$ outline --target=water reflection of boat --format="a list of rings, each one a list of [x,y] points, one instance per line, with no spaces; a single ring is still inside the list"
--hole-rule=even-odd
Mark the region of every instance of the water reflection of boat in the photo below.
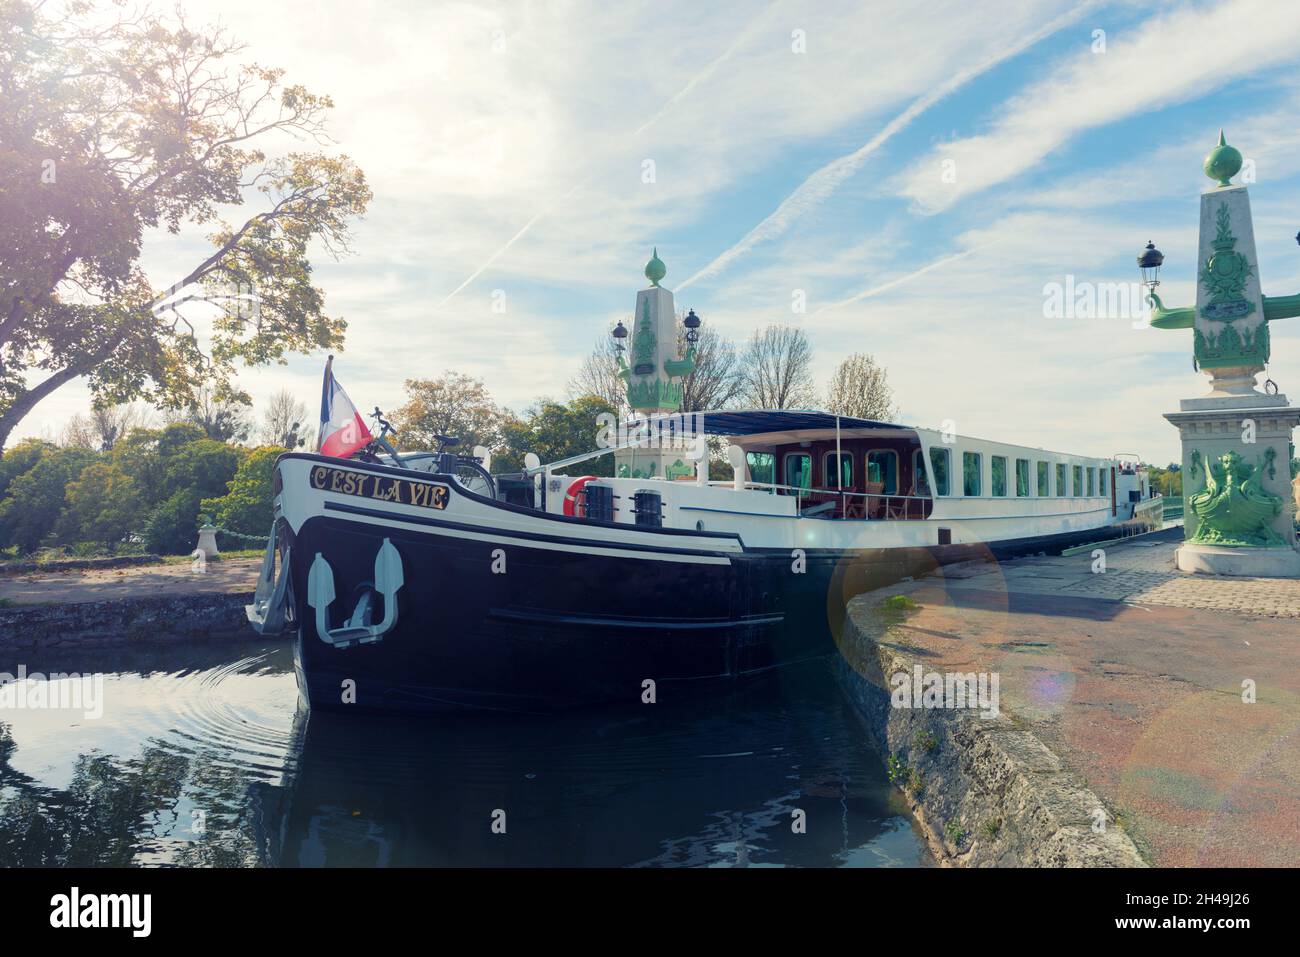
[[[711,866],[743,864],[917,863],[922,851],[904,816],[889,810],[889,790],[876,761],[853,735],[854,721],[821,664],[815,674],[798,676],[798,688],[773,677],[707,702],[676,708],[659,705],[617,716],[407,718],[381,715],[363,723],[326,711],[299,712],[284,786],[258,785],[254,813],[263,862],[275,866],[491,866],[644,865]],[[795,808],[807,813],[806,834],[796,834],[791,827]],[[505,834],[492,833],[493,814],[504,811]]]

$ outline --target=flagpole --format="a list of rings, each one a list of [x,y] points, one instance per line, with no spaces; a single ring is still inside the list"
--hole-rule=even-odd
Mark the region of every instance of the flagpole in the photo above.
[[[320,410],[320,425],[318,429],[316,448],[316,452],[320,453],[326,424],[328,423],[330,414],[330,401],[333,354],[328,356],[323,376],[321,405]]]

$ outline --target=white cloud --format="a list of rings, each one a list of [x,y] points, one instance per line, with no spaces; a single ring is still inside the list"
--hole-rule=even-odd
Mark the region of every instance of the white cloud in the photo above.
[[[754,227],[740,240],[682,283],[680,288],[685,288],[697,281],[715,276],[759,244],[776,238],[786,232],[793,222],[828,199],[843,183],[855,175],[872,155],[895,135],[932,106],[971,81],[1077,20],[1097,5],[1092,3],[1084,3],[1023,36],[1018,43],[994,46],[995,52],[972,65],[951,73],[913,101],[861,147],[826,164],[807,178],[790,194],[784,198],[775,210]]]
[[[1294,59],[1300,36],[1300,18],[1271,0],[1231,0],[1217,5],[1185,6],[1147,21],[1130,34],[1111,35],[1105,53],[1093,53],[1086,47],[1046,76],[1029,82],[1024,92],[1006,104],[985,134],[960,138],[937,147],[898,180],[899,192],[913,201],[918,211],[932,214],[948,208],[962,198],[1007,181],[1033,167],[1080,132],[1208,94],[1233,81]],[[955,163],[956,177],[947,183],[940,174],[944,161]]]
[[[672,282],[711,260],[677,300],[737,340],[769,321],[801,322],[814,339],[822,381],[849,351],[872,351],[887,363],[906,419],[932,424],[954,413],[970,433],[1108,453],[1112,444],[1176,450],[1176,436],[1157,413],[1203,388],[1175,334],[1105,324],[1053,325],[1042,318],[1042,284],[1065,274],[1130,282],[1138,243],[1155,237],[1169,257],[1168,301],[1189,302],[1203,136],[1181,124],[1163,148],[1107,170],[1076,170],[1031,190],[994,195],[972,220],[909,215],[872,167],[907,163],[900,189],[920,210],[942,209],[954,199],[921,181],[949,151],[908,146],[928,134],[926,109],[954,90],[996,104],[1008,81],[1040,69],[1014,53],[1075,10],[1064,2],[981,4],[951,0],[905,10],[892,3],[561,3],[322,4],[303,0],[185,0],[192,21],[221,16],[258,62],[285,67],[289,79],[335,97],[332,134],[365,170],[376,196],[347,259],[315,263],[329,312],[350,322],[336,371],[358,404],[394,408],[405,378],[435,376],[450,368],[483,378],[498,401],[518,409],[542,394],[558,396],[607,320],[630,309],[650,245],[658,244]],[[1108,54],[1071,56],[992,113],[991,154],[974,147],[958,165],[958,188],[975,191],[1033,166],[1081,131],[1187,100],[1295,56],[1296,17],[1265,21],[1267,6],[1238,0],[1221,7],[1178,10],[1110,38]],[[1280,233],[1300,162],[1293,107],[1275,103],[1271,112],[1232,120],[1229,137],[1259,163],[1256,209],[1266,287],[1292,293],[1300,276],[1262,232]],[[258,404],[285,385],[313,406],[324,356],[242,373],[241,382]],[[198,232],[150,237],[146,266],[159,286],[173,281],[203,246]],[[18,436],[56,428],[90,401],[79,383],[60,390],[21,425]],[[1300,368],[1300,333],[1279,328],[1275,338],[1276,368]],[[791,313],[794,289],[807,293],[808,314]],[[504,317],[490,308],[496,288],[509,297]],[[640,181],[647,157],[658,165],[656,183]],[[806,32],[807,53],[790,50],[795,29]],[[997,174],[980,184],[982,160]]]

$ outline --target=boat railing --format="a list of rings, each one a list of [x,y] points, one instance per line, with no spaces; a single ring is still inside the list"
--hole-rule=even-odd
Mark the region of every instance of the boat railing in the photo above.
[[[879,492],[861,492],[830,488],[782,485],[778,483],[748,482],[742,483],[745,490],[763,491],[772,494],[780,492],[799,498],[801,514],[811,516],[816,509],[844,518],[861,518],[902,519],[925,518],[927,503],[933,503],[933,498],[928,495],[907,495]],[[715,487],[736,487],[734,481],[709,481],[709,485]],[[805,499],[812,500],[807,507],[802,503]],[[833,509],[821,508],[827,504],[834,505]]]
[[[637,439],[633,438],[623,443],[571,456],[548,463],[542,463],[531,468],[525,467],[521,473],[525,476],[533,476],[541,474],[548,475],[560,469],[573,465],[582,463],[612,453],[628,449],[646,447],[644,439]]]

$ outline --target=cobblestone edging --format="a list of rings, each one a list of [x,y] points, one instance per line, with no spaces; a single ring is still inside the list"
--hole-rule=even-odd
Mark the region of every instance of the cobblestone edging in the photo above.
[[[95,570],[160,564],[163,560],[161,556],[154,554],[122,556],[104,558],[62,559],[46,562],[9,562],[0,564],[0,576],[39,573],[47,573],[71,570]]]
[[[252,634],[243,608],[251,599],[251,595],[232,593],[200,593],[165,597],[146,597],[75,603],[31,605],[0,609],[0,649],[16,649],[66,647],[96,647],[131,643],[221,639],[247,637]]]
[[[877,608],[884,594],[906,594],[912,587],[907,585],[858,597],[850,603],[845,623],[839,667],[841,681],[866,722],[870,736],[920,824],[938,861],[947,866],[1147,867],[1131,838],[1111,822],[1099,833],[1093,828],[1095,810],[1105,807],[1035,735],[1019,727],[1006,713],[986,719],[974,711],[891,707],[887,677],[925,662],[893,644],[892,627],[906,614]],[[1114,821],[1114,813],[1107,809],[1106,820]]]

